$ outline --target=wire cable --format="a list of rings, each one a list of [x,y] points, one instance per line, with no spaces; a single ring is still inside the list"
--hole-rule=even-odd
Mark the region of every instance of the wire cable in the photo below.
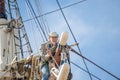
[[[34,39],[34,43],[36,48],[36,52],[38,50],[36,37],[35,34],[35,32],[32,22],[28,23],[31,25],[31,33],[33,31],[32,35]],[[32,15],[30,11],[28,6],[27,5],[26,3],[27,14],[28,12],[28,17],[32,17]]]
[[[56,0],[57,3],[60,10],[65,21],[67,25],[67,26],[69,29],[72,35],[75,42],[77,43],[77,41],[74,35],[70,26],[66,17],[64,13],[58,0]],[[90,79],[93,80],[89,70],[87,65],[83,57],[82,59],[84,64],[88,72]],[[77,46],[80,53],[81,55],[81,51],[78,45]]]
[[[38,26],[39,26],[36,21],[35,18],[33,18],[35,23],[36,24],[36,28],[37,27],[41,37],[42,37],[42,41],[45,42],[44,38],[41,31],[40,30]],[[34,17],[34,16],[31,11],[29,6],[26,2],[26,6],[29,8],[27,9],[28,15],[31,15],[33,17]]]
[[[29,5],[35,17],[37,22],[38,22],[40,28],[47,42],[47,37],[44,30],[41,25],[38,19],[37,17],[36,19],[37,16],[29,0],[25,0],[27,4],[28,5]]]
[[[50,33],[50,30],[46,22],[45,17],[46,16],[43,16],[39,18],[39,19],[41,23],[44,27],[43,27],[47,35]],[[35,3],[38,15],[41,15],[43,11],[40,1],[41,0],[35,0]]]
[[[40,17],[51,14],[52,13],[59,11],[61,9],[57,9],[52,11],[51,11],[40,15],[33,18],[32,18],[22,21],[25,22],[32,20],[32,19]],[[61,8],[64,9],[65,9],[73,6],[81,3],[87,0],[81,0],[83,1],[79,1],[75,3],[68,5],[64,7]]]
[[[71,61],[69,62],[72,64],[83,71],[87,73],[89,72],[87,71],[75,63]],[[103,80],[101,79],[95,75],[91,73],[90,73],[93,77],[99,80]]]
[[[84,56],[78,52],[76,51],[72,48],[70,48],[70,50],[79,56],[83,58],[94,65],[102,70],[110,75],[118,80],[120,80],[120,78],[119,78],[110,72],[98,65],[94,62]]]

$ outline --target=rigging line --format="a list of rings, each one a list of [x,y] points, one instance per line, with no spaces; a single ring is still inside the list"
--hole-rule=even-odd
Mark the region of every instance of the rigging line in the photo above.
[[[15,7],[16,11],[16,17],[18,18],[20,14],[19,11],[19,7],[18,9],[17,2]],[[20,45],[21,45],[22,45],[21,34],[20,29],[18,29],[18,33]],[[23,52],[23,48],[24,47],[20,46],[20,49],[22,58],[24,58]],[[18,28],[18,24],[16,24],[16,28],[17,26]],[[17,22],[16,23],[19,21],[17,19]]]
[[[5,9],[6,15],[9,15],[10,14],[8,9],[9,7],[8,2],[3,0],[5,5]]]
[[[32,27],[34,40],[35,41],[36,51],[40,50],[39,49],[37,45],[37,42],[35,32],[34,28]]]
[[[31,51],[23,51],[23,53],[26,53]],[[22,53],[20,52],[15,52],[18,53]]]
[[[10,15],[10,19],[12,19],[12,15],[10,3],[10,0],[8,0],[8,6]]]
[[[36,19],[36,23],[35,21],[36,25],[38,23],[39,26],[37,27],[41,27],[40,28],[42,32],[41,35],[43,32],[43,36],[45,37],[41,37],[45,39],[44,41],[44,43],[46,39],[47,42],[47,39],[44,29],[43,29],[41,24],[38,19],[37,17]],[[32,17],[36,16],[35,17],[37,16],[29,0],[27,0],[29,5],[30,6],[34,16]]]
[[[33,27],[33,24],[31,22],[29,23],[30,24],[33,31],[34,43],[36,48],[36,52],[38,50],[38,47],[37,47],[37,40],[36,40],[35,31]],[[28,13],[28,17],[33,17],[31,12],[30,12],[29,6],[26,4],[26,8]],[[42,38],[43,42],[44,42],[44,39]],[[40,32],[41,36],[43,35]],[[36,24],[37,27],[37,24]],[[28,8],[28,9],[27,9]],[[35,20],[34,20],[35,21]],[[35,23],[36,23],[36,22]]]
[[[120,78],[119,78],[105,69],[100,66],[94,62],[84,56],[78,52],[76,51],[72,48],[70,48],[71,51],[75,53],[79,56],[83,58],[94,65],[102,70],[110,75],[118,80],[120,80]]]
[[[71,61],[69,62],[71,63],[78,68],[87,73],[89,72],[87,71],[86,70],[75,63]],[[99,80],[103,80],[101,79],[95,75],[91,73],[90,73],[93,77]]]
[[[61,9],[57,9],[52,11],[51,11],[40,15],[33,18],[32,18],[22,21],[25,22],[29,21],[35,18],[41,17],[52,13],[59,11]],[[71,4],[61,8],[62,9],[65,9],[73,6],[81,3],[85,1],[88,1],[86,0],[81,0],[83,1],[79,1],[75,3]]]
[[[42,25],[44,26],[44,31],[45,29],[46,34],[49,34],[49,28],[45,21],[45,16],[43,16],[40,18],[38,19],[40,20]],[[41,4],[39,0],[35,0],[35,3],[38,15],[41,15],[43,11]]]
[[[67,26],[69,29],[73,37],[75,42],[77,43],[77,41],[74,35],[70,26],[66,17],[64,13],[58,0],[56,0],[57,3],[60,10],[65,21],[67,25]],[[83,57],[82,59],[84,64],[88,72],[90,79],[93,80],[89,70],[87,65]],[[78,45],[77,46],[80,53],[81,53],[81,51]]]
[[[43,41],[44,43],[45,41],[41,31],[40,30],[36,21],[35,18],[33,18],[35,23],[37,28],[38,28],[38,32],[39,31]],[[31,16],[34,17],[34,15],[33,15],[31,10],[30,9],[29,5],[28,5],[26,1],[26,4],[30,13]]]
[[[43,16],[43,21],[46,22],[46,26],[48,30],[48,33],[50,33],[50,28],[49,27],[45,16]],[[43,12],[42,4],[41,4],[40,0],[38,0],[38,4],[39,2],[38,6],[40,3],[40,8],[42,11]],[[42,12],[41,14],[43,14]]]
[[[17,1],[15,0],[14,0],[16,5],[17,11],[18,9],[19,18],[17,19],[21,19],[20,20],[23,25],[21,26],[24,26],[20,12]],[[27,48],[30,52],[31,50],[31,53],[29,53],[30,56],[32,52],[33,52],[31,47],[27,34],[25,37],[25,40],[29,42],[28,46],[27,44]],[[22,27],[22,33],[25,34],[26,34],[26,32],[25,27]]]
[[[47,42],[47,37],[44,30],[41,25],[38,19],[39,18],[36,18],[37,22],[38,22],[39,26],[40,27],[43,34]],[[25,0],[27,3],[31,8],[31,10],[32,10],[35,17],[37,16],[29,0]]]
[[[43,18],[45,16],[41,16],[43,17],[38,18],[41,23],[41,27],[42,25],[45,32],[46,36],[48,35],[48,31],[47,27]],[[41,4],[37,1],[39,0],[35,0],[35,3],[38,15],[41,15],[42,11],[42,9]]]
[[[20,30],[18,30],[20,40],[18,41],[20,41],[20,45],[23,45],[22,44],[21,35]],[[22,46],[20,46],[21,54],[22,58],[24,58],[23,51],[23,50]]]
[[[16,32],[14,31],[16,31],[13,27],[12,33],[11,31],[13,39],[12,42],[12,53],[16,55],[14,56],[18,56],[16,52],[17,52],[17,49],[15,43],[16,45],[16,40],[15,36],[14,36]],[[16,62],[18,59],[19,58],[16,58]],[[12,11],[11,14],[12,15]],[[9,3],[9,2],[8,1],[8,3]],[[12,17],[12,18],[13,18],[14,17]],[[9,26],[10,26],[10,25],[9,24]],[[14,46],[14,47],[13,48],[13,46]],[[17,64],[17,66],[18,66],[18,65]]]
[[[43,16],[43,21],[46,22],[46,26],[48,30],[48,35],[50,33],[50,29],[47,22],[46,17],[47,16]],[[42,7],[42,6],[43,5],[39,4],[42,5],[40,6],[41,10],[43,10]],[[40,1],[41,0],[38,0],[39,2],[40,3]]]

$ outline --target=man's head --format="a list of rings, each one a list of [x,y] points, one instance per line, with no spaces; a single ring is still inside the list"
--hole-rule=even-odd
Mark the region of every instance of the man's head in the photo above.
[[[56,43],[58,40],[58,34],[56,32],[52,32],[50,33],[49,34],[49,41],[53,42],[51,43]]]

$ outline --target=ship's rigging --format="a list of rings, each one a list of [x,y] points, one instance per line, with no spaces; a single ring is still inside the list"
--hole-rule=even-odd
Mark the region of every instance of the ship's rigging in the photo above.
[[[27,10],[29,14],[32,18],[29,19],[24,21],[22,19],[17,1],[18,0],[5,0],[5,4],[7,6],[6,10],[7,18],[11,20],[12,22],[12,24],[10,24],[9,25],[10,28],[14,28],[15,31],[16,29],[17,30],[19,35],[18,36],[14,35],[14,40],[15,46],[16,52],[13,54],[20,54],[22,60],[24,58],[26,54],[24,53],[28,53],[28,55],[31,55],[32,51],[33,52],[27,35],[24,24],[22,23],[32,20],[34,20],[37,26],[38,31],[39,31],[41,36],[43,40],[43,42],[47,41],[47,36],[50,31],[49,27],[43,22],[40,21],[43,21],[44,21],[44,16],[52,13],[57,11],[61,11],[61,15],[62,14],[65,21],[67,25],[69,30],[72,35],[75,42],[76,43],[78,43],[70,26],[64,13],[63,9],[70,7],[83,2],[87,0],[85,0],[79,1],[79,2],[68,5],[69,6],[61,7],[61,6],[59,2],[59,0],[56,0],[56,2],[58,5],[59,9],[57,9],[53,11],[47,13],[41,14],[38,15],[40,16],[37,16],[31,3],[30,0],[25,0],[26,5],[27,9]],[[101,79],[95,75],[90,72],[88,67],[86,63],[86,61],[87,61],[104,71],[108,74],[113,77],[117,80],[120,80],[120,78],[119,78],[115,75],[111,73],[105,69],[95,63],[87,58],[81,54],[81,51],[78,45],[77,44],[78,50],[79,52],[74,51],[74,49],[70,49],[82,58],[86,69],[84,69],[77,65],[80,65],[78,64],[73,63],[75,62],[70,62],[74,65],[87,73],[88,73],[88,74],[90,78],[90,80],[94,80],[93,77],[99,80],[103,80]],[[35,0],[36,5],[39,5],[37,4],[39,0],[37,0],[36,2]],[[42,17],[42,19],[40,20],[39,21],[38,17]],[[17,52],[17,50],[19,47],[20,52]],[[15,26],[11,25],[15,23],[16,23],[17,23]],[[38,8],[38,11],[40,11],[40,8]],[[14,32],[13,30],[13,35],[14,33]],[[10,43],[11,42],[7,43],[10,44]],[[26,48],[24,47],[25,45],[26,47]],[[4,0],[0,0],[3,1],[4,1]],[[44,26],[45,28],[42,27]],[[36,39],[35,41],[37,41]],[[2,2],[1,3],[2,5]],[[17,58],[16,59],[17,61]],[[74,77],[74,74],[73,75]]]

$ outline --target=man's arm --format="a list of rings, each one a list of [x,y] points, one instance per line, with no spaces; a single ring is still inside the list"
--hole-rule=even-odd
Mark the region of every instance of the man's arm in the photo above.
[[[45,44],[42,44],[40,50],[39,54],[40,54],[42,61],[48,61],[50,57],[51,53],[51,52],[47,50],[46,46],[46,42]]]

